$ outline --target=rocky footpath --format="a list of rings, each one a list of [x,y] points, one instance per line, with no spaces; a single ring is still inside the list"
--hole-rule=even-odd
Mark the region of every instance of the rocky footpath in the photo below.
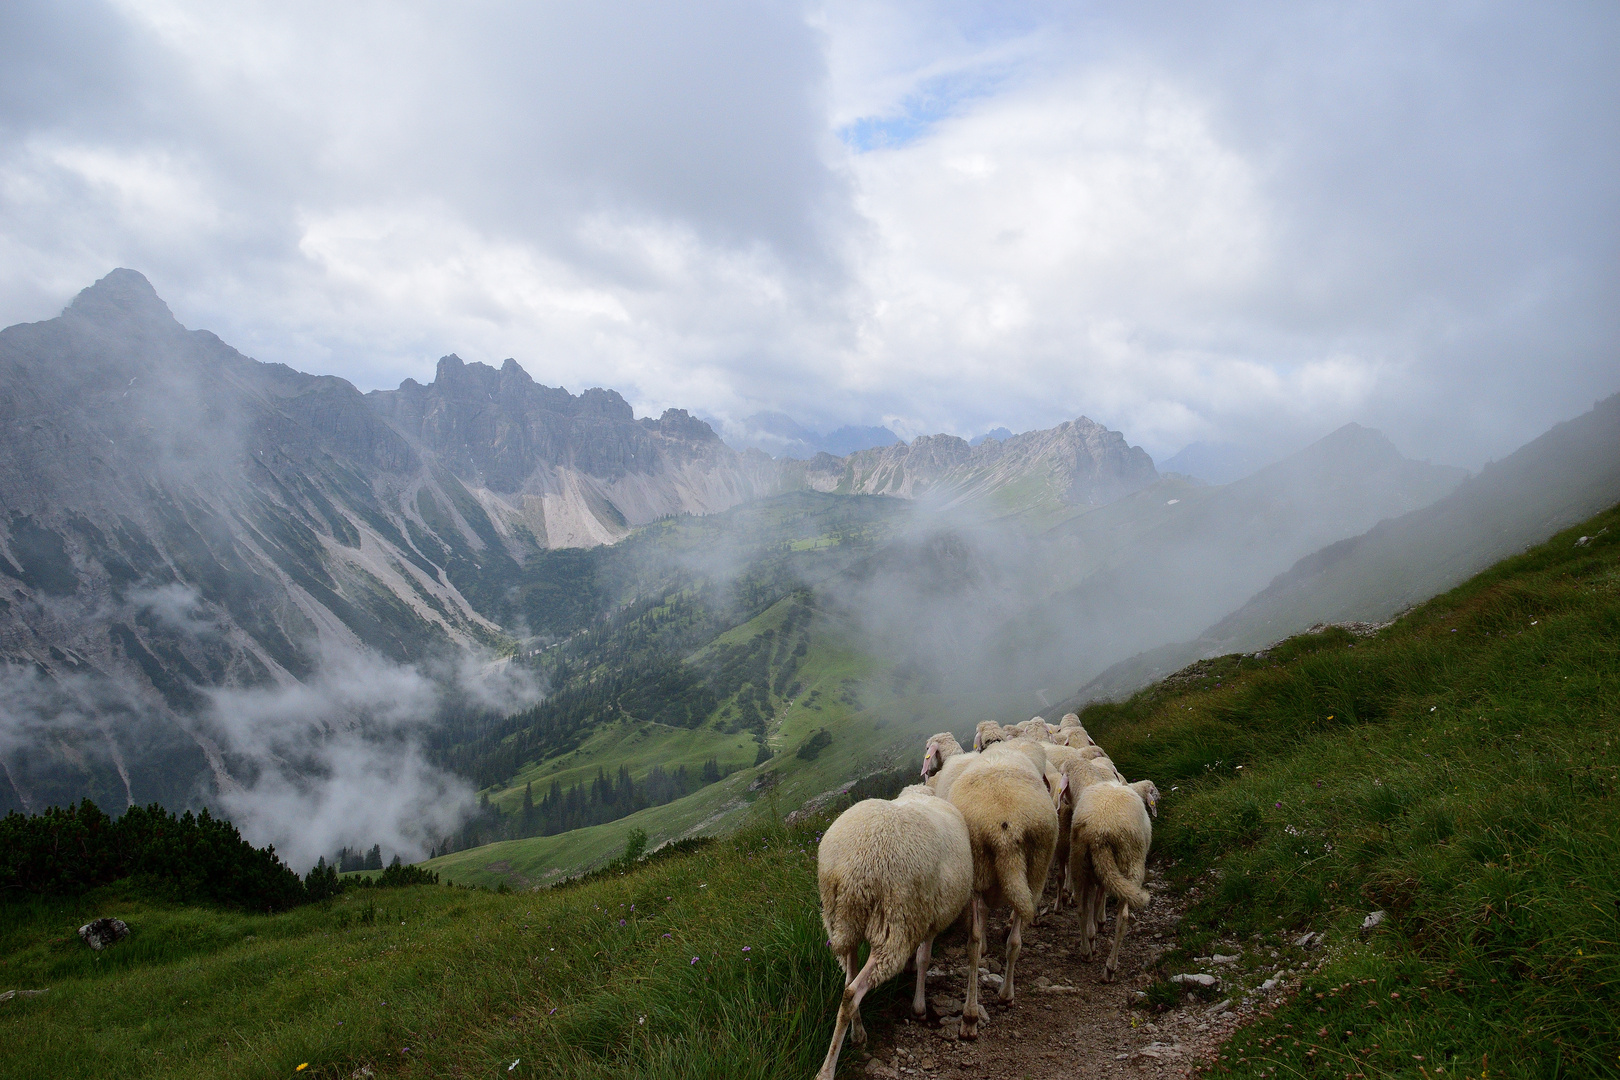
[[[958,1037],[967,974],[965,934],[955,929],[937,941],[929,982],[929,1014],[924,1022],[910,1019],[908,990],[894,1006],[895,1023],[886,1035],[861,1048],[846,1044],[840,1075],[893,1079],[900,1077],[978,1078],[1013,1076],[1036,1080],[1082,1077],[1183,1077],[1214,1059],[1232,1032],[1259,1014],[1270,1011],[1298,989],[1300,977],[1322,957],[1316,938],[1283,951],[1230,942],[1221,951],[1170,971],[1161,960],[1176,947],[1178,925],[1188,899],[1159,893],[1148,910],[1133,917],[1121,954],[1118,981],[1102,982],[1103,960],[1114,929],[1113,905],[1094,961],[1082,961],[1078,918],[1074,908],[1041,917],[1026,933],[1016,973],[1017,997],[1010,1008],[998,1002],[1006,927],[1002,912],[991,918],[990,947],[980,972],[980,1003],[990,1013],[973,1042]],[[1175,1004],[1160,1011],[1148,1005],[1148,987],[1162,980],[1177,988]]]

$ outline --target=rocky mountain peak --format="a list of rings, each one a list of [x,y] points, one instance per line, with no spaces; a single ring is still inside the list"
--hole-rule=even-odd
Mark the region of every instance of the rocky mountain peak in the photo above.
[[[133,323],[153,324],[165,328],[181,329],[167,305],[159,296],[144,275],[132,269],[118,268],[80,292],[64,311],[63,316],[103,324],[127,325]]]

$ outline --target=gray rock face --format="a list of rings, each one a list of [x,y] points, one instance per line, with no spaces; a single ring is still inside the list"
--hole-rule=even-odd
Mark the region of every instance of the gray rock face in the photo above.
[[[249,770],[200,724],[211,688],[266,686],[307,679],[330,650],[368,650],[400,663],[422,660],[498,634],[525,559],[542,548],[610,542],[662,514],[722,510],[770,487],[776,475],[754,455],[738,455],[682,410],[638,421],[622,398],[604,389],[578,395],[537,385],[510,360],[500,371],[446,357],[433,384],[366,396],[344,380],[253,361],[207,332],[184,329],[140,273],[118,269],[80,294],[59,318],[0,330],[0,679],[15,707],[3,741],[31,750],[0,753],[0,809],[32,810],[90,795],[112,808],[126,801],[186,805]]]
[[[630,473],[655,475],[704,455],[717,462],[734,458],[708,426],[682,410],[668,410],[661,419],[636,421],[628,403],[615,391],[593,388],[576,397],[564,389],[539,385],[511,358],[498,371],[482,363],[467,364],[454,355],[440,359],[434,382],[426,387],[408,379],[395,391],[374,391],[366,397],[377,414],[432,452],[440,462],[471,484],[503,494],[519,493],[538,469],[565,467],[611,481]]]
[[[950,435],[925,436],[905,444],[860,451],[842,459],[820,454],[804,466],[805,483],[816,490],[889,495],[906,498],[932,497],[950,506],[988,498],[1016,484],[1028,490],[1022,498],[1029,507],[1094,506],[1114,501],[1156,481],[1159,475],[1146,451],[1128,445],[1123,435],[1083,417],[1052,428],[974,444]]]

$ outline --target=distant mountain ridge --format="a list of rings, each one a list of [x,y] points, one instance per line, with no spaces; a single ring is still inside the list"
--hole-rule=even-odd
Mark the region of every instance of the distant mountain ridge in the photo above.
[[[1615,504],[1620,502],[1620,393],[1596,403],[1591,411],[1558,425],[1462,483],[1444,497],[1382,521],[1363,532],[1305,554],[1244,603],[1212,623],[1196,637],[1153,649],[1115,664],[1081,689],[1074,700],[1120,697],[1204,657],[1255,650],[1320,623],[1378,623],[1461,582],[1473,574]]]
[[[803,484],[815,490],[840,493],[889,495],[909,499],[929,498],[946,507],[973,503],[1011,511],[1038,509],[1051,512],[1067,508],[1088,508],[1107,504],[1155,482],[1160,476],[1147,452],[1129,445],[1122,434],[1082,416],[1052,428],[974,444],[953,435],[923,436],[909,443],[860,451],[839,459],[823,453],[804,465]]]

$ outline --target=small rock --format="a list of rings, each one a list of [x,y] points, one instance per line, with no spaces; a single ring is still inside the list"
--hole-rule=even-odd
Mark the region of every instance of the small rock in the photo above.
[[[924,1070],[933,1070],[937,1068],[937,1063],[935,1059],[931,1057],[925,1056],[918,1063],[919,1067]]]
[[[1000,975],[1003,970],[1001,963],[994,959],[989,959],[984,966],[993,974]]]
[[[960,1016],[952,1016],[942,1019],[940,1026],[940,1033],[942,1038],[953,1041],[959,1039],[962,1020]]]
[[[895,1080],[899,1075],[898,1070],[885,1064],[878,1059],[874,1058],[866,1064],[864,1071],[867,1076],[887,1080]]]
[[[945,971],[938,967],[931,967],[927,972],[927,977],[931,979],[937,978],[941,978],[945,976]]]
[[[0,994],[0,1003],[16,997],[32,997],[42,995],[48,992],[50,988],[45,988],[34,990],[11,990]]]
[[[928,998],[928,1004],[933,1007],[936,1013],[942,1017],[961,1014],[963,1010],[963,1002],[943,994],[935,994]]]
[[[1269,992],[1276,988],[1279,982],[1278,978],[1267,978],[1260,986],[1261,992]]]
[[[1044,988],[1051,985],[1051,980],[1045,976],[1039,976],[1034,980],[1037,987]]]
[[[1378,910],[1370,913],[1364,920],[1361,925],[1361,929],[1364,933],[1369,931],[1381,924],[1386,919],[1386,912],[1382,910]]]
[[[1318,933],[1308,931],[1295,940],[1293,944],[1298,947],[1307,948],[1321,945],[1325,941],[1326,933],[1324,932]]]
[[[1210,958],[1213,963],[1218,964],[1229,964],[1234,963],[1242,959],[1241,954],[1231,955],[1224,955],[1216,954]]]
[[[127,937],[130,932],[129,927],[122,920],[104,917],[80,927],[77,933],[92,950],[98,951]]]
[[[1003,985],[1004,980],[1001,975],[993,973],[981,973],[980,977],[981,983],[997,990]]]
[[[1217,1003],[1206,1010],[1206,1015],[1213,1016],[1224,1012],[1231,1006],[1231,999],[1227,998]]]
[[[1213,975],[1201,973],[1174,974],[1171,978],[1171,982],[1177,984],[1195,985],[1207,988],[1213,988],[1219,983],[1219,979]]]

